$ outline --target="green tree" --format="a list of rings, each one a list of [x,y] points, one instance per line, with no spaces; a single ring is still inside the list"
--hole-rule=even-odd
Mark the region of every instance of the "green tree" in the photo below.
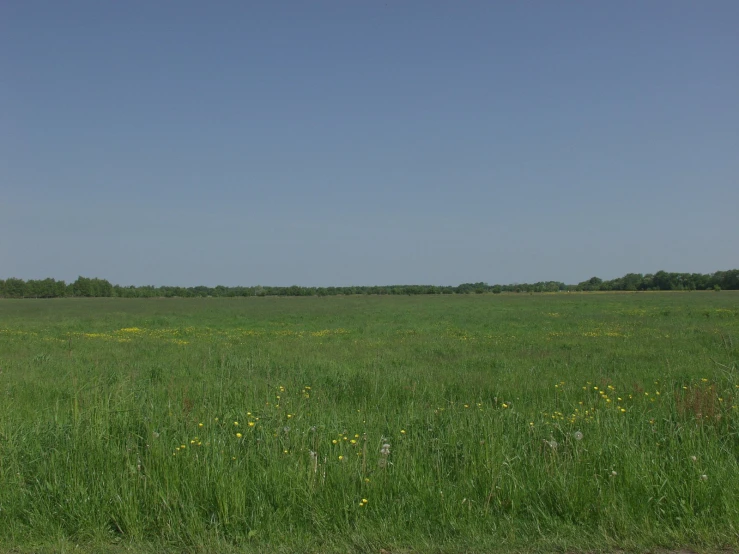
[[[22,298],[25,296],[26,288],[26,283],[22,279],[14,278],[10,278],[5,281],[5,296],[8,298]]]
[[[75,282],[71,284],[72,292],[73,296],[80,297],[91,297],[93,292],[92,287],[92,283],[91,279],[79,276]]]

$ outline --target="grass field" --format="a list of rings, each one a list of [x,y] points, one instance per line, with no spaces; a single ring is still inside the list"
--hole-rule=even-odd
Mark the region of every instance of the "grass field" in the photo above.
[[[0,551],[85,551],[260,552],[401,552],[596,551],[664,549],[735,550],[739,545],[739,292],[674,293],[207,299],[79,299],[0,301]]]

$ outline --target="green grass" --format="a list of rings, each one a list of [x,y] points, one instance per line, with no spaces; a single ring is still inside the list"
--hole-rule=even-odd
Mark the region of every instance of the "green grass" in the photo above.
[[[439,552],[585,551],[739,548],[739,293],[675,293],[208,299],[79,299],[0,301],[0,548],[24,552],[91,551],[254,552],[408,551]]]

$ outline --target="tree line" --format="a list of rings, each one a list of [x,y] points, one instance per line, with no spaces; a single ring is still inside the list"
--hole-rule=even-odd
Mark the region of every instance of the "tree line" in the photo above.
[[[264,286],[238,287],[219,286],[213,287],[200,286],[192,287],[162,286],[127,286],[113,285],[105,279],[81,277],[71,283],[51,278],[40,280],[24,280],[16,278],[0,280],[0,297],[5,298],[113,297],[130,298],[169,297],[236,297],[259,296],[305,296],[364,295],[400,295],[514,293],[595,291],[739,290],[739,268],[710,274],[657,272],[653,274],[630,273],[612,280],[605,280],[595,277],[574,285],[569,285],[555,281],[501,285],[490,285],[484,282],[464,283],[457,286],[415,285],[323,287],[304,287],[296,285],[285,287]]]

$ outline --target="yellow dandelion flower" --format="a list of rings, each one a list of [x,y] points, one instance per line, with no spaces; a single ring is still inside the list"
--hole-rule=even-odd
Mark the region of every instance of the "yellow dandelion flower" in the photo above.
[[[340,461],[344,459],[344,456],[343,455],[339,455],[338,458]]]
[[[236,437],[240,439],[240,437],[241,439],[243,435],[240,433],[236,433]]]
[[[248,426],[251,427],[252,427],[256,424],[252,421],[250,421],[249,423],[248,421]]]

